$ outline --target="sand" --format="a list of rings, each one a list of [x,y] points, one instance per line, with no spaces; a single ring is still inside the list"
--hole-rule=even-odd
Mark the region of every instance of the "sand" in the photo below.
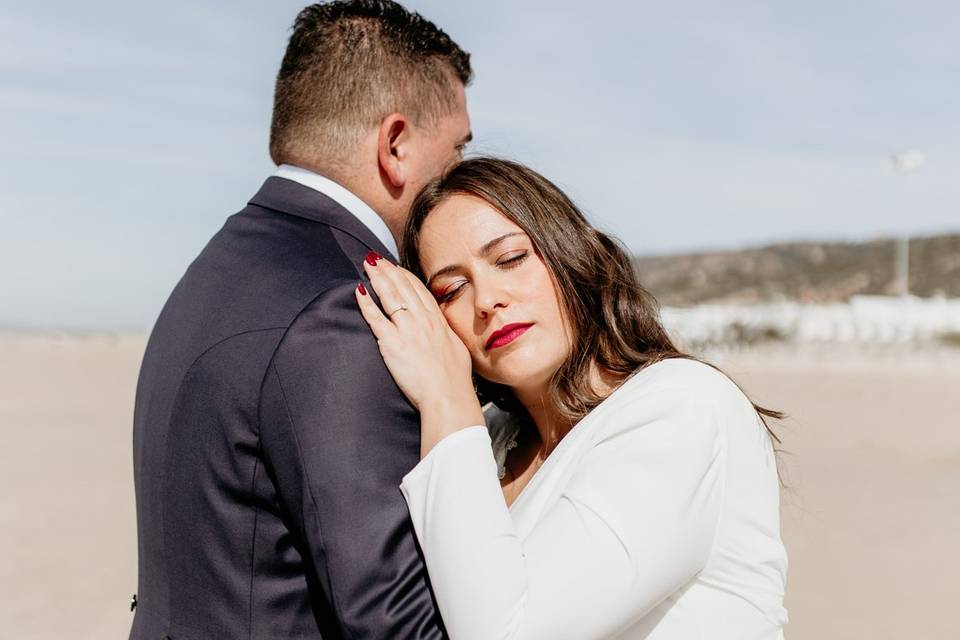
[[[783,441],[783,530],[790,557],[787,603],[791,621],[785,633],[789,639],[944,639],[957,637],[957,627],[949,608],[960,591],[960,402],[960,350],[911,353],[903,348],[864,350],[822,348],[801,350],[783,347],[714,357],[757,401],[788,412],[792,417],[777,428]],[[131,461],[132,398],[145,337],[137,335],[10,334],[0,334],[0,427],[4,445],[0,451],[0,544],[5,551],[0,573],[0,635],[40,640],[125,638],[130,624],[129,598],[136,588],[136,534]]]

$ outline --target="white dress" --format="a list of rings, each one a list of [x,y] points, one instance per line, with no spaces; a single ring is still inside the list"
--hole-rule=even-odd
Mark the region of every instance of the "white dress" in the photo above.
[[[693,360],[677,359],[656,363],[633,375],[581,421],[560,442],[508,510],[497,476],[497,456],[504,456],[510,422],[501,420],[466,428],[442,439],[403,479],[400,487],[408,505],[440,612],[451,640],[584,640],[608,638],[662,640],[777,640],[787,619],[783,603],[787,560],[779,529],[779,485],[771,443],[752,405],[724,374]]]

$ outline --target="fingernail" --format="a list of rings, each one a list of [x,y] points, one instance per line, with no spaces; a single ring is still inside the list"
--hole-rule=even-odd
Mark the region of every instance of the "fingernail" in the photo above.
[[[367,292],[365,287],[363,283],[359,283],[357,288],[361,295],[367,295]]]
[[[375,251],[370,250],[366,256],[365,261],[372,266],[376,266],[376,261],[384,258],[381,255]]]

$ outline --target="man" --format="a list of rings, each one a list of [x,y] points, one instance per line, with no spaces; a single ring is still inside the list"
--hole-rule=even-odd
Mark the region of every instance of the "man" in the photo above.
[[[443,633],[398,484],[419,459],[418,417],[392,381],[354,298],[363,259],[396,258],[396,243],[415,192],[458,160],[470,134],[463,89],[471,78],[469,56],[432,23],[388,0],[356,0],[309,6],[298,15],[277,80],[270,149],[279,168],[241,212],[229,218],[190,267],[163,309],[148,343],[138,384],[134,424],[134,461],[139,541],[139,583],[131,639],[186,638],[441,638]]]

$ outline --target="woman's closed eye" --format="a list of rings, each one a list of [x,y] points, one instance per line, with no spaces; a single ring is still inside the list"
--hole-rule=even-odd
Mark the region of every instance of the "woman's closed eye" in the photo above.
[[[444,292],[435,296],[439,304],[443,304],[452,301],[468,283],[465,279],[451,284]],[[512,256],[498,261],[496,265],[499,269],[507,270],[515,268],[521,264],[529,255],[529,251],[523,251],[518,254]]]
[[[459,281],[461,282],[453,283],[451,286],[441,293],[435,296],[439,304],[443,304],[452,300],[457,293],[466,285],[466,281]]]
[[[519,254],[503,260],[497,262],[497,266],[503,268],[508,269],[513,268],[519,265],[522,261],[528,257],[528,251],[524,251]]]

